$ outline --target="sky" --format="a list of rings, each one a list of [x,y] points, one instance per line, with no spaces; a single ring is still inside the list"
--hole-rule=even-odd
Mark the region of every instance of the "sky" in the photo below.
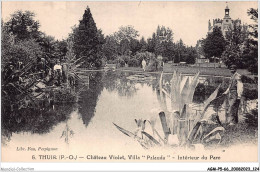
[[[205,38],[208,30],[208,21],[217,18],[223,19],[224,15],[224,10],[227,4],[230,9],[230,15],[232,19],[241,19],[242,23],[249,24],[253,22],[247,14],[247,10],[250,8],[258,8],[257,1],[239,2],[231,1],[227,3],[225,1],[219,2],[190,2],[186,1],[181,2],[153,1],[135,1],[131,2],[127,1],[111,2],[97,2],[79,1],[71,2],[67,1],[63,2],[54,1],[36,2],[28,2],[2,1],[2,18],[5,22],[9,20],[11,14],[18,10],[26,10],[33,11],[36,15],[35,19],[40,21],[40,30],[44,32],[48,35],[54,36],[57,40],[66,39],[71,30],[74,25],[78,25],[82,17],[87,6],[89,7],[97,27],[103,31],[103,34],[108,35],[118,31],[119,27],[122,26],[132,25],[140,34],[139,40],[143,35],[146,39],[152,36],[152,33],[155,32],[158,25],[163,25],[173,30],[174,43],[181,38],[187,46],[195,46],[197,41],[202,38]]]

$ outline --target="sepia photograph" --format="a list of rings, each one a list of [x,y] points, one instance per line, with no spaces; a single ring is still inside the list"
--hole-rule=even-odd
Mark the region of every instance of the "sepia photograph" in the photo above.
[[[111,163],[155,163],[184,162],[183,170],[186,163],[258,162],[258,1],[104,1],[1,1],[1,162],[42,163],[79,163]],[[226,167],[225,171],[259,171],[259,165],[251,168],[245,164],[242,168]],[[208,166],[207,171],[218,171],[215,167]],[[5,172],[11,169],[2,168]],[[22,169],[26,171],[35,169]]]

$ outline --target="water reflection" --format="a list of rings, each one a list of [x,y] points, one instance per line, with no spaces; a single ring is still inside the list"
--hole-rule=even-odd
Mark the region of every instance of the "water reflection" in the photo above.
[[[128,76],[132,75],[132,73],[122,72],[115,72],[109,71],[104,74],[104,87],[110,92],[116,91],[119,96],[126,97],[130,98],[131,97],[136,93],[137,89],[135,85],[136,85],[136,82],[132,80],[127,79]]]
[[[108,102],[99,100],[102,95],[106,95],[106,101],[110,101],[115,94],[119,97],[114,101],[118,104],[111,106],[111,113],[103,114],[99,114],[99,118],[103,115],[110,115],[110,117],[103,117],[119,120],[120,124],[129,124],[130,119],[138,118],[138,114],[148,117],[152,108],[159,107],[160,99],[158,92],[158,82],[161,74],[146,74],[142,76],[138,73],[124,72],[115,72],[109,71],[107,72],[90,72],[85,74],[89,80],[89,84],[88,87],[83,87],[79,95],[79,100],[77,104],[55,105],[46,105],[41,108],[23,108],[19,110],[13,111],[12,108],[2,102],[2,118],[1,122],[2,126],[2,144],[4,145],[11,141],[12,135],[14,133],[19,134],[25,132],[46,136],[54,130],[55,126],[63,122],[64,124],[59,131],[58,136],[62,141],[68,144],[74,139],[75,135],[80,133],[75,133],[74,127],[79,124],[77,122],[79,121],[84,124],[86,130],[89,126],[90,122],[95,116],[98,102],[102,102],[99,107],[107,107]],[[196,89],[193,99],[193,103],[201,104],[220,83],[224,86],[220,86],[225,90],[226,84],[226,80],[222,78],[205,77],[201,79],[201,82]],[[163,81],[166,91],[170,90],[169,84],[173,74],[165,74]],[[76,112],[80,120],[73,123],[69,122],[71,117],[72,112]],[[116,106],[123,111],[122,113],[113,110]],[[163,100],[164,102],[162,106],[168,103],[164,94]],[[128,116],[129,120],[122,115],[133,114],[137,116]],[[106,122],[100,120],[95,120],[95,122],[101,124]],[[119,104],[124,100],[124,105]],[[111,122],[110,128],[114,129]],[[121,98],[128,98],[125,100],[119,99]],[[149,109],[142,109],[143,106]],[[121,137],[120,132],[117,137]],[[154,113],[155,116],[159,114]],[[157,102],[156,95],[158,99]]]
[[[40,134],[40,135],[49,133],[57,124],[63,121],[65,121],[69,119],[69,114],[74,110],[74,106],[71,104],[67,104],[69,105],[54,105],[47,108],[48,107],[38,109],[32,108],[26,108],[12,111],[10,107],[3,107],[2,105],[2,116],[1,120],[2,138],[3,138],[2,142],[6,144],[8,142],[11,140],[12,133],[15,133],[28,132],[32,134]]]
[[[86,74],[89,75],[89,88],[82,91],[81,91],[79,99],[79,113],[81,116],[84,124],[87,126],[94,115],[96,106],[97,104],[98,98],[100,94],[103,89],[103,85],[102,80],[103,77],[101,72],[93,72]]]

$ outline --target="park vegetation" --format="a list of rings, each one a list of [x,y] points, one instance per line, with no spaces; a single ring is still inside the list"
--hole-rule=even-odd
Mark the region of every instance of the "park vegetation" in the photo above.
[[[40,31],[40,22],[35,19],[35,13],[28,11],[16,11],[7,22],[1,21],[1,49],[1,74],[2,114],[9,123],[2,123],[8,128],[12,128],[11,121],[16,121],[18,124],[26,118],[28,128],[24,128],[25,132],[35,126],[28,126],[32,122],[47,126],[48,130],[59,120],[64,120],[68,117],[63,113],[53,119],[55,112],[47,107],[53,104],[51,97],[56,94],[61,96],[56,98],[58,102],[66,100],[77,101],[74,95],[69,94],[68,85],[56,85],[51,78],[50,71],[58,61],[67,64],[68,68],[67,79],[70,78],[74,85],[75,79],[81,82],[85,82],[79,76],[80,69],[99,69],[108,64],[115,64],[119,67],[129,66],[130,67],[140,67],[144,58],[148,63],[148,71],[158,70],[161,63],[171,61],[175,63],[184,62],[188,64],[194,64],[197,57],[197,53],[196,49],[185,45],[181,39],[174,43],[174,32],[168,27],[162,26],[158,26],[154,33],[147,39],[140,37],[139,32],[132,26],[121,26],[118,31],[110,35],[105,36],[102,32],[102,30],[97,28],[89,7],[87,7],[79,24],[73,27],[71,32],[66,40],[58,40]],[[217,27],[203,42],[203,48],[205,55],[209,58],[213,56],[221,58],[228,67],[234,64],[241,68],[247,69],[253,73],[257,73],[258,38],[257,28],[258,10],[250,9],[248,13],[257,24],[251,25],[246,30],[239,26],[229,31],[225,40]],[[101,80],[100,76],[96,75],[89,81],[96,82]],[[49,118],[45,121],[38,117],[38,115],[46,114]],[[33,132],[43,133],[40,129],[41,127],[32,128]],[[95,111],[83,105],[81,111]],[[93,91],[98,95],[102,90],[94,85],[92,87],[100,90]],[[87,101],[93,100],[90,93],[84,92],[83,94],[90,96]],[[192,97],[197,84],[194,80],[196,86],[192,86],[192,94],[188,97]],[[181,104],[178,110],[181,114],[184,105]],[[247,120],[257,117],[257,114]],[[160,97],[163,94],[161,89]],[[65,79],[64,83],[69,83]],[[17,113],[21,109],[25,110]],[[88,121],[88,117],[83,119]],[[14,127],[14,131],[18,127]]]
[[[216,27],[213,30],[213,32],[208,34],[206,38],[202,42],[202,49],[200,53],[204,55],[205,57],[210,59],[211,62],[219,62],[221,59],[229,69],[233,65],[237,66],[237,68],[244,69],[248,69],[248,71],[256,75],[258,71],[258,23],[257,25],[258,19],[258,9],[252,8],[248,10],[248,14],[254,22],[254,24],[248,25],[242,25],[235,20],[234,23],[234,27],[229,29],[226,34],[226,37],[223,36],[220,28]],[[215,60],[218,59],[218,61]]]

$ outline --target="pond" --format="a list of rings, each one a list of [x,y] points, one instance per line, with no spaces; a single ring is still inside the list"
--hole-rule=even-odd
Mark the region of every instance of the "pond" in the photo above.
[[[119,131],[113,124],[114,123],[127,130],[134,132],[137,127],[134,119],[146,119],[148,120],[155,119],[158,132],[162,133],[162,127],[158,118],[158,114],[161,110],[160,104],[157,93],[160,74],[156,73],[146,74],[145,75],[136,73],[115,71],[117,72],[107,71],[109,72],[90,72],[85,74],[88,76],[88,85],[85,85],[81,90],[78,103],[73,104],[53,105],[46,113],[31,111],[23,112],[23,115],[12,116],[4,114],[2,117],[2,161],[31,161],[34,154],[52,155],[55,154],[76,155],[84,157],[87,155],[100,156],[126,154],[137,154],[146,150],[141,147],[139,143]],[[194,96],[192,109],[194,113],[199,113],[203,106],[202,102],[209,96],[219,84],[227,85],[228,78],[205,76],[200,78],[199,80],[202,91],[196,90]],[[163,84],[167,85],[170,81],[172,74],[164,74]],[[220,121],[224,121],[223,110],[219,109]],[[167,150],[162,150],[157,148],[154,152],[159,152],[158,155],[163,151],[170,152]],[[166,98],[166,104],[170,106],[170,101]],[[192,76],[183,76],[183,78],[188,77]],[[86,162],[86,159],[81,160]]]

